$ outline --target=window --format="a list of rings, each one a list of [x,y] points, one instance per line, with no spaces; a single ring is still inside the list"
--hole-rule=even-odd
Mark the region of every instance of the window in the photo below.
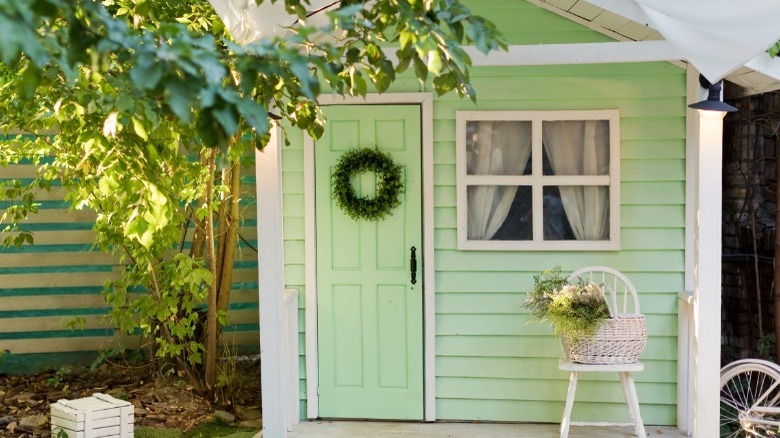
[[[619,115],[617,110],[596,110],[592,111],[498,111],[463,111],[457,113],[457,136],[458,248],[463,249],[497,250],[619,250]]]

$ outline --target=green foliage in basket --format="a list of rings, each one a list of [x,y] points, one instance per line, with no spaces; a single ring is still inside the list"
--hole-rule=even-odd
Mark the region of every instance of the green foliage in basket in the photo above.
[[[598,321],[610,317],[608,308],[602,292],[597,285],[580,280],[575,283],[569,283],[558,266],[550,270],[546,270],[534,276],[534,289],[527,295],[524,307],[530,311],[533,320],[552,324],[554,335],[565,334],[573,341],[593,336],[598,326]]]

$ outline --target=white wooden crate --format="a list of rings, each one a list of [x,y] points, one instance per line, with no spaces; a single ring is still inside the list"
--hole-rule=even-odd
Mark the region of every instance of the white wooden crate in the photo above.
[[[65,432],[69,438],[131,438],[135,435],[133,431],[134,417],[134,406],[126,401],[120,400],[105,394],[95,393],[93,396],[74,400],[61,400],[51,405],[51,423],[52,437],[56,438],[60,431]]]

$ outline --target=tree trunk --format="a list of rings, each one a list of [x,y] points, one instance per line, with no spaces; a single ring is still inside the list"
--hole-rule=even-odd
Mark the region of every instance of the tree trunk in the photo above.
[[[220,292],[220,286],[223,270],[224,268],[223,261],[226,249],[226,238],[228,227],[228,206],[225,204],[230,201],[225,199],[226,195],[222,194],[220,199],[219,212],[217,222],[217,233],[216,240],[218,245],[216,255],[216,269],[214,277],[218,284],[217,293],[219,296]],[[232,179],[230,179],[230,167],[221,171],[221,183],[225,184]]]
[[[203,256],[204,247],[206,238],[206,234],[205,225],[206,219],[199,219],[195,217],[195,223],[191,249],[190,250],[190,257],[195,258],[199,258]],[[207,191],[203,193],[200,199],[199,206],[205,205],[211,201],[211,193]],[[204,153],[201,153],[200,161],[203,167],[209,167],[209,156]]]
[[[205,350],[205,388],[214,388],[216,384],[216,359],[218,355],[218,343],[221,326],[218,316],[221,311],[226,311],[228,307],[234,271],[233,267],[238,239],[240,182],[240,160],[235,160],[229,169],[222,172],[222,184],[228,184],[229,190],[227,197],[222,199],[216,220],[216,228],[214,215],[211,209],[205,220],[197,221],[191,256],[201,256],[205,247],[208,268],[214,276],[209,291],[207,305]],[[214,149],[203,163],[209,167],[209,178],[201,205],[213,202],[216,173],[216,154]]]
[[[222,236],[224,243],[221,261],[222,267],[218,292],[217,311],[227,311],[230,297],[234,270],[233,268],[238,240],[238,234],[240,218],[239,200],[240,196],[240,163],[237,159],[231,166],[229,184],[230,190],[229,197],[227,201],[228,205],[224,206],[226,211],[225,219],[227,221],[219,226],[221,230],[225,230]]]
[[[205,384],[208,389],[212,389],[216,387],[216,363],[217,341],[217,298],[218,278],[213,278],[211,285],[209,289],[207,309],[207,319],[206,323],[207,329],[205,363]],[[212,273],[216,273],[216,260],[214,234],[214,224],[213,211],[210,207],[206,222],[208,259],[209,267]],[[214,185],[214,178],[217,152],[217,148],[213,148],[209,160],[209,178],[207,184],[207,193],[213,193]]]

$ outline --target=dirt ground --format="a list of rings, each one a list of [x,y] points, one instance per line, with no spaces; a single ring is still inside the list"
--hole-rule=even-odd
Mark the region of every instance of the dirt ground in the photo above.
[[[95,393],[102,393],[131,402],[134,406],[135,427],[161,427],[188,430],[216,415],[229,422],[259,429],[261,425],[260,400],[260,367],[258,358],[239,358],[232,370],[232,383],[229,390],[219,390],[204,396],[197,395],[185,380],[172,376],[165,377],[157,375],[148,367],[134,367],[105,364],[93,372],[86,368],[64,368],[23,376],[0,376],[0,437],[50,437],[50,404],[62,399],[74,399],[88,397]]]

